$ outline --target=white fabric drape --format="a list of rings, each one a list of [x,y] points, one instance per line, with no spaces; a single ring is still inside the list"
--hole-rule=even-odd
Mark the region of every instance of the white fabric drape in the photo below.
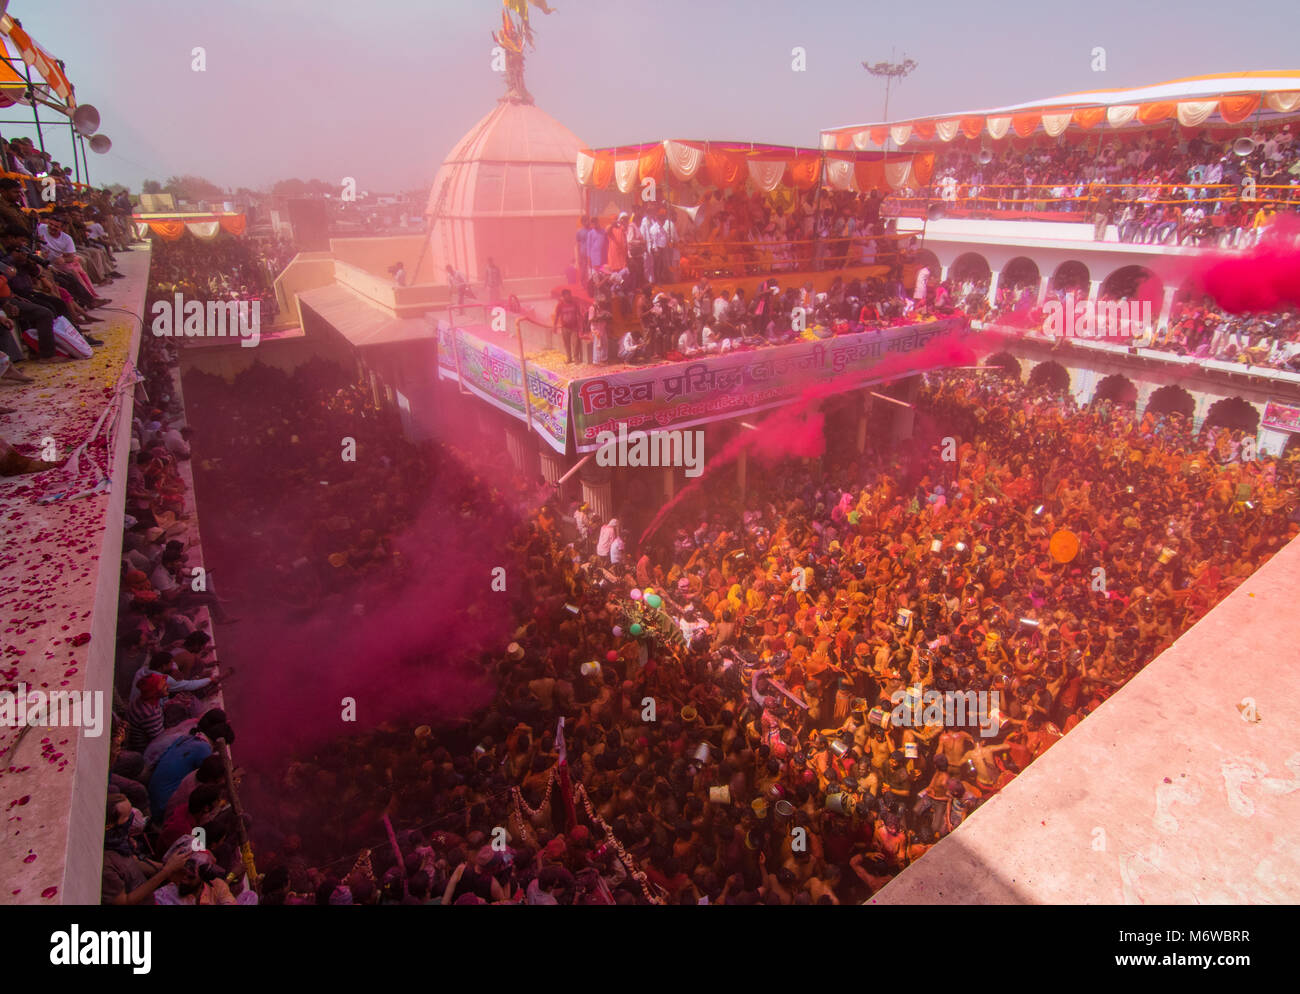
[[[579,151],[577,156],[576,167],[576,172],[578,183],[582,186],[588,186],[590,183],[595,161],[594,156],[584,151]]]
[[[665,157],[670,169],[679,180],[686,181],[694,177],[704,161],[704,150],[681,142],[670,140],[665,140]]]
[[[1218,100],[1208,100],[1206,101],[1181,101],[1176,106],[1176,116],[1181,126],[1196,127],[1204,123],[1217,108]]]
[[[135,238],[140,239],[145,239],[149,237],[150,231],[149,224],[141,222],[136,222],[134,225]]]
[[[1065,131],[1071,122],[1072,116],[1071,112],[1053,114],[1043,113],[1042,120],[1044,129],[1048,136],[1057,137]]]
[[[958,135],[960,128],[960,119],[954,119],[952,120],[936,122],[935,127],[937,137],[944,142],[950,142]]]
[[[869,129],[863,129],[852,134],[852,143],[854,147],[860,151],[870,150],[871,142]]]
[[[769,193],[780,185],[786,166],[785,161],[761,161],[750,158],[748,165],[750,178],[756,188],[765,193]]]
[[[903,146],[910,138],[912,131],[912,126],[909,124],[903,124],[890,127],[890,135],[896,145]]]
[[[639,157],[631,159],[623,160],[616,160],[614,164],[614,175],[616,184],[619,191],[624,194],[631,193],[637,186],[638,181]]]
[[[1281,113],[1288,113],[1300,107],[1300,91],[1278,91],[1267,94],[1264,103],[1268,109]]]
[[[886,181],[892,189],[897,189],[907,185],[911,175],[911,159],[905,159],[898,161],[886,161],[884,165]]]
[[[1112,127],[1121,127],[1128,124],[1136,117],[1139,107],[1136,103],[1127,105],[1116,105],[1108,107],[1106,113],[1108,124]]]
[[[217,221],[208,221],[206,222],[186,222],[186,228],[191,234],[205,241],[214,239],[220,231],[220,223]]]
[[[989,135],[995,140],[999,140],[1006,135],[1012,122],[1011,116],[991,116],[986,119],[986,124]]]
[[[845,191],[855,190],[854,177],[854,165],[852,161],[827,157],[825,161],[825,172],[826,182],[835,189]]]

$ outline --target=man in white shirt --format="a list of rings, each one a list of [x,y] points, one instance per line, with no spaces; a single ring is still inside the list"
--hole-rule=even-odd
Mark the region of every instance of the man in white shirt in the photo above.
[[[597,556],[604,558],[609,556],[611,546],[615,537],[619,531],[619,524],[617,518],[612,518],[600,529],[596,550]]]
[[[649,216],[646,234],[647,238],[646,277],[648,283],[667,282],[666,256],[667,240],[662,226],[658,217]]]
[[[624,362],[631,363],[639,361],[642,357],[645,348],[636,333],[635,329],[629,329],[621,341],[619,352],[619,358]]]
[[[73,239],[63,228],[63,218],[57,214],[51,214],[46,223],[39,225],[37,233],[53,266],[74,275],[92,297],[99,298],[91,279],[82,267]]]
[[[697,633],[708,630],[708,622],[698,616],[693,605],[688,604],[678,622],[680,629],[688,644],[692,642]]]
[[[661,224],[663,230],[667,251],[665,264],[670,278],[677,270],[680,261],[679,248],[679,235],[677,226],[670,212],[664,212]]]
[[[617,565],[623,563],[625,552],[625,536],[621,530],[615,534],[610,544],[609,555],[611,565]]]

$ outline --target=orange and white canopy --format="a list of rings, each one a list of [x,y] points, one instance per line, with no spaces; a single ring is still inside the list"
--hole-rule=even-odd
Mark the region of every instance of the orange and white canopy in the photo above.
[[[929,182],[934,160],[933,153],[886,154],[849,148],[831,150],[733,142],[718,142],[670,139],[645,144],[593,150],[582,147],[577,156],[577,175],[580,185],[603,190],[613,185],[624,195],[642,188],[646,178],[662,183],[670,173],[677,182],[694,181],[721,189],[744,188],[748,183],[767,194],[779,187],[814,189],[819,182],[834,189],[865,192],[875,188],[892,189]]]
[[[237,236],[243,235],[246,230],[246,216],[243,212],[213,213],[170,212],[166,213],[137,213],[132,215],[136,237],[145,238],[151,233],[166,241],[176,241],[188,233],[204,241],[212,241],[224,232]]]
[[[900,148],[910,142],[949,142],[960,136],[975,140],[986,134],[995,141],[1011,135],[1026,138],[1040,131],[1053,138],[1069,129],[1090,130],[1103,125],[1115,129],[1135,129],[1173,121],[1190,128],[1212,123],[1235,125],[1256,119],[1263,123],[1300,117],[1300,71],[1257,71],[1193,77],[1136,88],[1088,91],[994,109],[832,128],[821,131],[821,144],[824,149],[865,149],[884,146],[889,139]]]
[[[22,59],[70,110],[76,107],[75,90],[57,59],[31,38],[14,18],[6,14],[0,17],[0,33],[20,55]],[[11,70],[0,83],[11,83],[18,75]],[[3,95],[8,98],[6,105],[16,102],[5,84]],[[8,55],[7,51],[0,54]]]

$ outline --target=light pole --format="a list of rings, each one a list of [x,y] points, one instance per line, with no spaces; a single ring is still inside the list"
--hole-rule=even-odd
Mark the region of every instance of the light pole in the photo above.
[[[916,61],[905,57],[901,63],[885,62],[872,63],[863,62],[862,66],[872,75],[878,77],[884,77],[886,81],[884,112],[883,120],[888,124],[888,111],[890,91],[893,82],[896,78],[900,81],[916,69],[918,65]],[[891,48],[891,60],[893,53]]]

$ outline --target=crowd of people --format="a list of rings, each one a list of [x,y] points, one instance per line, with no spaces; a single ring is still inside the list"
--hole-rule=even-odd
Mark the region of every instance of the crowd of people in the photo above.
[[[151,270],[150,306],[154,299],[170,300],[174,294],[182,294],[185,300],[258,302],[261,322],[272,324],[279,311],[273,281],[292,255],[292,247],[279,239],[261,240],[223,235],[211,241],[183,237],[174,241],[155,240]]]
[[[898,262],[907,237],[895,232],[895,221],[881,215],[882,195],[876,190],[862,194],[849,191],[800,191],[782,186],[770,193],[714,190],[700,191],[687,198],[698,200],[691,211],[664,206],[581,217],[573,258],[578,283],[594,292],[600,285],[630,296],[649,286],[710,277],[728,277],[772,273],[820,271]]]
[[[652,283],[630,298],[596,274],[593,301],[584,308],[568,287],[563,290],[552,320],[553,331],[561,338],[567,363],[603,364],[682,360],[699,356],[789,343],[801,339],[810,341],[957,315],[965,306],[977,304],[973,287],[965,301],[955,294],[949,282],[909,293],[902,283],[902,265],[895,265],[886,278],[836,275],[820,293],[811,281],[783,287],[775,277],[763,280],[749,298],[743,287],[715,289],[709,277],[699,276],[688,292],[657,289]]]
[[[256,893],[246,879],[228,885],[225,868],[241,867],[241,829],[230,801],[226,748],[236,741],[221,704],[221,677],[213,642],[213,623],[231,623],[201,559],[192,494],[180,466],[191,457],[191,432],[178,391],[176,346],[170,339],[146,336],[142,339],[126,494],[108,794],[106,800],[102,901],[114,905],[166,904],[179,905],[256,903]]]
[[[1259,128],[1247,135],[1254,143],[1248,155],[1238,155],[1233,140],[1214,141],[1202,135],[1174,142],[1162,135],[1104,140],[1100,143],[1041,142],[1023,151],[1004,141],[984,150],[940,149],[928,189],[901,191],[889,200],[887,211],[934,202],[974,212],[1078,215],[1096,225],[1096,238],[1105,238],[1112,224],[1120,241],[1154,244],[1240,246],[1255,242],[1277,211],[1294,212],[1300,205],[1300,145],[1294,141],[1291,124]]]
[[[1207,359],[1291,372],[1300,371],[1300,310],[1290,305],[1267,313],[1229,314],[1209,296],[1189,288],[1175,299],[1165,320],[1159,321],[1155,303],[1150,304],[1150,321],[1119,319],[1112,328],[1104,315],[1089,335],[1137,347],[1169,352],[1194,359]],[[1045,333],[1051,329],[1052,315],[1060,316],[1088,299],[1089,288],[1082,282],[1054,281],[1038,304],[1039,287],[1037,279],[1000,281],[996,307],[987,302],[988,282],[957,281],[965,313],[994,326],[1002,325],[1020,332]],[[1128,298],[1104,289],[1098,296],[1093,310],[1100,313],[1109,302],[1128,302]]]
[[[302,751],[245,780],[263,904],[634,903],[830,904],[864,900],[1052,745],[1299,531],[1296,461],[1241,461],[1241,435],[1150,412],[1139,419],[1105,401],[1086,408],[988,374],[935,374],[917,402],[922,435],[900,448],[873,440],[862,453],[835,448],[811,464],[790,459],[762,476],[743,498],[727,483],[683,503],[641,548],[627,518],[599,522],[585,506],[535,499],[536,482],[507,476],[506,455],[406,443],[341,370],[316,363],[292,374],[256,368],[229,385],[196,374],[185,388],[195,405],[243,420],[211,443],[213,506],[264,529],[244,553],[261,584],[248,601],[308,616],[327,600],[344,620],[361,583],[408,587],[417,580],[395,554],[398,534],[427,499],[469,510],[464,524],[528,578],[505,596],[513,619],[473,659],[492,686],[492,702],[452,722],[389,721]],[[899,718],[898,704],[929,691],[995,695],[987,729]],[[345,486],[318,486],[344,429],[383,452]],[[1074,556],[1054,555],[1060,530],[1078,540]],[[257,489],[238,485],[254,469],[277,476]],[[296,512],[283,522],[269,504],[289,494]],[[938,452],[943,435],[961,440],[951,462]],[[240,875],[234,852],[219,865]]]
[[[0,343],[5,377],[21,381],[25,376],[12,366],[28,361],[50,361],[66,358],[85,358],[102,342],[91,333],[90,326],[105,319],[92,313],[110,304],[107,286],[124,275],[116,270],[114,253],[125,251],[134,241],[129,226],[129,206],[124,210],[104,191],[92,194],[79,194],[76,202],[57,203],[47,209],[41,199],[32,202],[23,182],[8,176],[0,179]]]
[[[235,623],[215,589],[216,580],[199,543],[195,500],[182,465],[191,459],[193,434],[180,393],[178,339],[145,334],[141,339],[122,550],[117,656],[113,692],[113,732],[106,814],[102,901],[113,904],[250,904],[258,901],[244,818],[237,815],[228,749],[236,739],[225,714],[222,684],[236,669],[217,663],[213,626]],[[267,255],[288,246],[226,239],[155,242],[148,301],[182,293],[194,299],[224,299],[227,295],[266,294],[270,285]]]

